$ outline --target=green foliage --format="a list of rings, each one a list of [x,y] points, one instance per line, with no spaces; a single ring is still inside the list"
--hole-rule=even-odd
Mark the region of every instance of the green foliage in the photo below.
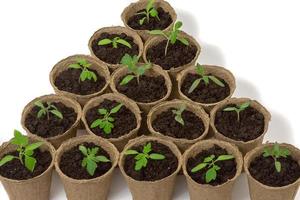
[[[37,161],[36,160],[33,156],[34,152],[34,150],[39,148],[43,143],[44,142],[40,142],[29,144],[29,138],[23,135],[18,131],[16,129],[14,132],[14,138],[9,142],[12,144],[17,146],[17,150],[19,154],[18,157],[10,155],[8,155],[1,159],[0,164],[0,166],[2,166],[11,161],[14,159],[19,159],[20,161],[24,166],[25,163],[25,167],[30,171],[33,172]]]
[[[272,146],[274,147],[268,148],[269,147],[264,148],[264,151],[263,156],[266,157],[270,157],[270,156],[274,159],[274,163],[276,171],[279,173],[281,172],[281,163],[277,160],[282,157],[284,157],[285,158],[290,155],[290,151],[289,150],[285,148],[281,148],[278,143],[276,143]]]
[[[95,73],[89,70],[89,69],[92,64],[90,63],[85,59],[78,58],[76,62],[76,63],[71,64],[67,67],[74,69],[80,69],[82,71],[80,75],[79,81],[92,80],[95,82],[97,81],[97,77]]]
[[[120,110],[123,105],[124,104],[119,104],[113,108],[109,111],[103,108],[98,110],[98,113],[101,115],[103,115],[103,117],[99,119],[97,119],[92,123],[90,127],[93,128],[99,127],[100,128],[104,131],[105,134],[110,134],[114,126],[113,122],[115,121],[111,114],[115,114],[116,113]]]
[[[151,153],[152,149],[152,146],[150,142],[143,146],[143,152],[141,153],[135,150],[127,150],[125,153],[125,155],[136,155],[134,159],[136,160],[135,165],[135,171],[140,171],[142,168],[147,166],[148,160],[148,159],[157,160],[164,160],[165,158],[165,156],[161,154],[155,153]]]
[[[125,54],[122,58],[121,60],[121,64],[125,65],[128,69],[129,73],[133,73],[124,77],[121,82],[120,85],[125,85],[135,78],[137,78],[138,84],[139,82],[139,77],[141,76],[148,70],[152,67],[152,65],[151,63],[147,63],[140,66],[137,66],[137,65],[139,58],[139,57],[135,55],[136,56],[131,57],[129,54]]]
[[[183,111],[187,108],[185,107],[187,106],[183,105],[181,107],[175,110],[172,110],[173,114],[175,114],[175,120],[183,126],[185,125],[185,123],[182,117],[182,115]]]
[[[141,15],[145,16],[143,18],[139,20],[139,24],[142,25],[143,25],[146,19],[149,24],[150,17],[157,18],[155,19],[160,20],[159,15],[158,17],[158,12],[154,6],[154,4],[155,0],[148,0],[148,2],[145,11],[137,13],[136,15]]]
[[[126,46],[131,49],[132,47],[130,43],[125,40],[120,38],[121,37],[116,37],[112,39],[113,40],[107,38],[103,39],[98,42],[98,45],[101,46],[112,44],[113,48],[118,48],[118,44],[122,44],[122,45]]]
[[[169,43],[174,44],[175,44],[177,40],[181,42],[183,44],[187,46],[189,45],[189,43],[187,39],[183,37],[179,36],[180,30],[183,24],[181,21],[177,21],[174,25],[171,31],[167,32],[163,32],[162,30],[153,30],[148,32],[152,35],[159,35],[164,36],[167,40],[167,44],[165,48],[165,55],[167,55],[167,54]]]
[[[86,168],[86,169],[89,174],[89,175],[93,176],[98,165],[97,164],[97,163],[102,162],[104,163],[111,162],[108,158],[102,155],[95,155],[98,153],[99,149],[98,147],[92,148],[87,148],[83,145],[81,145],[80,144],[79,149],[85,157],[84,158],[81,163],[82,167]]]
[[[57,118],[62,119],[63,119],[63,117],[62,113],[58,110],[56,106],[53,105],[49,102],[47,102],[47,106],[46,108],[42,102],[38,100],[39,101],[34,102],[35,105],[40,108],[40,109],[37,115],[37,118],[41,118],[42,116],[46,115],[48,120],[49,120],[50,114],[50,113],[57,117]]]
[[[216,163],[216,162],[229,160],[234,159],[234,156],[230,155],[219,155],[217,159],[215,155],[211,155],[211,156],[205,158],[203,162],[194,167],[191,171],[192,173],[196,173],[200,171],[200,170],[207,169],[206,173],[205,174],[205,179],[206,183],[210,183],[211,181],[216,180],[217,176],[217,172],[221,169]]]
[[[201,78],[195,80],[189,89],[188,93],[192,93],[198,86],[202,80],[204,81],[205,85],[208,85],[211,79],[214,83],[221,87],[225,87],[224,83],[217,78],[217,77],[210,75],[205,75],[204,67],[198,63],[195,68],[196,68],[195,70],[196,72]]]
[[[237,114],[237,120],[240,121],[240,112],[243,111],[250,106],[250,102],[246,102],[240,105],[235,106],[237,107],[228,107],[224,109],[223,110],[223,111],[228,112],[230,112],[235,111]]]

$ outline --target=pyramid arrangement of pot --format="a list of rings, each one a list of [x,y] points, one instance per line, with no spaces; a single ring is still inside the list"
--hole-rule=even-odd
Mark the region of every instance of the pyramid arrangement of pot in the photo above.
[[[178,173],[183,173],[186,179],[191,200],[230,200],[234,183],[243,171],[247,174],[251,200],[291,200],[295,198],[300,182],[300,150],[289,144],[270,143],[262,144],[271,117],[266,108],[257,101],[247,98],[232,98],[236,86],[234,76],[229,70],[219,66],[205,65],[196,63],[202,48],[193,37],[183,31],[185,22],[177,21],[177,14],[168,2],[161,0],[142,0],[131,4],[124,10],[121,16],[125,27],[117,26],[101,28],[93,34],[88,43],[91,55],[73,55],[62,60],[55,65],[50,74],[50,80],[56,94],[41,96],[31,101],[23,110],[21,123],[27,135],[15,130],[13,138],[9,142],[3,143],[0,149],[0,179],[11,200],[49,200],[52,170],[56,170],[60,177],[69,200],[107,200],[114,170],[118,166],[126,181],[134,200],[171,200]],[[78,129],[85,129],[88,134],[76,136]]]

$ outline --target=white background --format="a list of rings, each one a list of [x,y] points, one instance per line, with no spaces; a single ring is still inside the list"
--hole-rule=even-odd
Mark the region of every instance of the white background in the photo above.
[[[198,39],[202,47],[202,52],[198,62],[205,64],[215,64],[227,67],[236,75],[237,85],[235,96],[244,96],[258,100],[269,109],[272,114],[272,121],[265,140],[272,141],[288,142],[300,147],[299,102],[299,73],[300,61],[299,57],[300,37],[299,19],[300,19],[299,2],[290,0],[283,1],[269,0],[253,0],[249,1],[231,0],[212,0],[208,1],[196,0],[168,0],[177,11],[179,19],[185,23],[183,29]],[[87,45],[89,39],[93,32],[104,26],[121,25],[120,13],[132,1],[128,0],[67,1],[57,0],[46,1],[36,0],[2,0],[0,4],[0,52],[1,62],[0,89],[1,93],[0,104],[1,113],[0,118],[1,126],[0,143],[10,139],[15,128],[21,130],[20,119],[22,109],[29,101],[36,97],[53,92],[49,82],[48,74],[54,64],[64,57],[79,53],[89,53]],[[116,200],[129,200],[131,197],[123,179],[117,171],[112,187],[109,199]],[[250,200],[245,177],[243,175],[237,182],[233,195],[233,200]],[[52,200],[66,200],[65,194],[59,179],[55,173],[51,196]],[[177,185],[174,200],[188,199],[184,178],[180,177]],[[9,200],[1,184],[0,183],[0,200]],[[300,194],[295,198],[300,200]]]

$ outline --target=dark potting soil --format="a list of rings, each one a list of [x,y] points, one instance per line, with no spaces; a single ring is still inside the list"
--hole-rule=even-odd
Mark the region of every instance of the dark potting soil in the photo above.
[[[117,138],[129,133],[129,132],[137,127],[137,121],[135,116],[134,113],[123,105],[117,113],[109,115],[114,118],[114,123],[113,121],[114,127],[110,134],[106,134],[102,129],[98,127],[94,128],[89,128],[91,129],[93,133],[104,138]],[[89,126],[90,127],[93,122],[98,119],[103,117],[103,115],[100,115],[98,111],[100,108],[104,108],[108,110],[109,111],[116,106],[120,104],[120,103],[116,101],[112,101],[105,99],[104,101],[99,104],[99,105],[88,110],[85,117]]]
[[[139,84],[136,78],[135,78],[125,85],[120,85],[120,83],[123,79],[126,76],[123,76],[117,84],[116,88],[120,93],[124,94],[128,97],[138,102],[147,103],[157,101],[163,98],[167,93],[167,88],[165,84],[165,80],[163,76],[149,77],[151,76],[140,76],[139,80]]]
[[[160,66],[165,70],[168,70],[172,68],[176,68],[184,65],[189,63],[195,58],[197,51],[197,47],[194,45],[190,43],[190,45],[185,45],[178,41],[177,40],[175,44],[169,44],[168,48],[167,55],[165,55],[165,49],[167,42],[167,40],[165,40],[155,45],[148,49],[147,54],[147,60]]]
[[[261,155],[255,158],[251,163],[249,167],[249,171],[252,176],[257,180],[265,185],[273,187],[280,187],[288,185],[294,183],[300,176],[300,167],[298,163],[291,156],[287,156],[287,158],[282,157],[277,160],[281,163],[281,171],[279,174],[276,170],[274,162],[275,162],[273,158],[271,157],[267,157],[265,158],[261,153]]]
[[[251,107],[246,108],[245,110],[240,112],[240,118],[239,122],[237,118],[237,114],[235,111],[231,112],[227,112],[223,111],[225,107],[218,111],[217,112],[215,118],[215,126],[218,131],[219,132],[225,136],[235,140],[242,141],[248,141],[253,140],[257,138],[262,134],[263,134],[265,124],[264,123],[264,117],[262,113],[258,112],[255,108]],[[228,107],[234,107],[237,105],[232,104],[225,106]]]
[[[124,169],[127,175],[138,181],[153,181],[160,180],[170,175],[175,172],[178,166],[178,162],[177,158],[170,149],[170,148],[166,146],[155,141],[151,141],[152,149],[150,153],[158,153],[164,155],[166,158],[163,160],[156,160],[148,159],[148,162],[146,167],[141,169],[140,171],[135,171],[135,155],[129,155],[125,157],[124,165]],[[130,149],[135,150],[141,153],[143,150],[143,145],[141,145],[134,147]]]
[[[81,69],[67,69],[59,74],[56,78],[55,81],[55,85],[59,90],[68,92],[80,95],[86,95],[93,94],[98,92],[105,86],[106,82],[105,78],[104,77],[99,75],[96,70],[89,70],[95,73],[97,77],[97,81],[91,80],[80,81],[80,75],[82,71]]]
[[[32,172],[25,167],[26,166],[22,164],[19,159],[14,159],[11,161],[0,167],[0,172],[1,176],[11,179],[16,180],[25,180],[33,178],[40,175],[48,169],[52,161],[52,157],[49,151],[44,151],[43,153],[40,149],[36,149],[34,152],[33,156],[37,161],[34,171]],[[3,156],[4,157],[8,155],[18,156],[19,155],[17,151],[16,151],[9,153]]]
[[[196,74],[194,74],[188,73],[182,83],[181,88],[181,92],[193,101],[201,103],[207,103],[205,104],[211,103],[215,103],[223,100],[230,95],[230,88],[228,84],[222,79],[218,77],[215,78],[217,78],[224,83],[225,87],[222,87],[218,85],[212,81],[211,80],[207,86],[204,81],[201,81],[197,88],[191,93],[187,93],[195,80],[200,78],[200,76]]]
[[[204,150],[194,157],[188,159],[187,166],[187,171],[191,178],[198,183],[203,184],[207,184],[205,179],[205,175],[208,169],[209,168],[205,168],[195,173],[192,173],[191,170],[196,166],[201,163],[203,163],[204,159],[210,156],[215,154],[216,158],[221,155],[228,155],[228,152],[224,149],[217,145],[215,145],[211,148],[206,150]],[[217,173],[217,177],[216,180],[211,181],[209,184],[213,186],[220,185],[235,177],[237,170],[236,168],[237,166],[235,159],[231,159],[233,160],[219,161],[215,164],[221,168]]]
[[[63,153],[60,161],[59,166],[62,172],[69,177],[70,177],[74,179],[92,179],[101,176],[111,169],[112,165],[111,161],[106,163],[102,162],[97,162],[97,167],[93,176],[92,176],[87,172],[86,168],[82,167],[82,161],[85,157],[79,149],[79,145],[78,145]],[[98,152],[95,156],[100,156],[100,155],[104,156],[109,159],[110,159],[110,157],[108,153],[100,147],[96,145],[93,143],[85,143],[81,144],[83,145],[87,148],[93,148],[97,147],[99,148]]]
[[[176,121],[175,118],[176,115],[171,111],[176,109],[177,108],[173,108],[159,114],[156,118],[152,123],[154,130],[164,135],[165,135],[176,138],[183,138],[191,140],[200,137],[203,133],[205,129],[202,119],[192,112],[187,110],[183,111],[182,116],[183,119],[185,124],[183,125]]]
[[[44,138],[47,138],[56,136],[62,134],[68,130],[75,122],[77,118],[77,113],[75,113],[74,109],[70,107],[65,106],[63,103],[57,102],[59,103],[52,103],[52,105],[56,106],[58,110],[62,113],[63,117],[63,119],[61,119],[50,113],[49,114],[49,120],[47,116],[48,115],[44,115],[40,118],[37,117],[38,112],[40,111],[40,107],[34,106],[32,109],[28,114],[25,119],[25,125],[30,132]],[[47,103],[44,103],[44,106],[47,107]]]
[[[113,64],[119,64],[122,58],[125,54],[128,54],[132,56],[137,55],[138,55],[139,51],[139,49],[138,45],[134,43],[134,39],[132,37],[128,36],[124,33],[120,34],[116,34],[102,33],[99,38],[95,39],[92,43],[92,49],[95,55],[101,60],[108,63]],[[132,48],[130,48],[124,45],[120,44],[118,44],[118,48],[113,48],[112,44],[106,45],[100,46],[102,45],[98,45],[98,42],[103,39],[113,39],[116,37],[120,37],[120,38],[125,40],[129,43],[131,44]]]
[[[150,17],[148,23],[147,18],[141,26],[139,23],[139,22],[143,17],[144,19],[144,15],[138,15],[136,14],[130,17],[127,22],[128,26],[136,30],[163,30],[167,28],[173,21],[171,15],[167,12],[166,12],[165,12],[161,7],[157,8],[159,20],[155,17],[156,18]],[[138,13],[146,11],[145,9],[137,12]]]

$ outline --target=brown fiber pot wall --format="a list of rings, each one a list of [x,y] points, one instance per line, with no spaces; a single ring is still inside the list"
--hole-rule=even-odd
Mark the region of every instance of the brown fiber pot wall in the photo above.
[[[109,83],[110,79],[110,73],[107,66],[102,62],[95,58],[87,55],[83,55],[79,54],[78,55],[74,55],[66,58],[57,63],[53,68],[50,73],[50,82],[56,94],[66,96],[75,100],[79,102],[82,106],[93,97],[98,96],[104,93],[108,88]],[[72,93],[65,91],[59,90],[55,84],[55,81],[58,75],[62,72],[66,70],[67,70],[69,65],[75,63],[78,58],[83,58],[87,60],[87,61],[93,65],[89,68],[98,72],[99,76],[105,77],[106,83],[103,88],[99,91],[95,93],[87,95],[81,95]]]
[[[149,113],[147,119],[147,124],[148,128],[153,135],[159,137],[166,140],[174,142],[182,152],[183,152],[192,145],[197,142],[205,138],[208,133],[209,127],[209,117],[208,115],[201,106],[197,106],[187,101],[183,100],[171,100],[173,101],[169,101],[163,102],[152,108]],[[165,135],[154,130],[152,126],[152,122],[156,119],[159,114],[166,111],[171,108],[181,108],[179,107],[183,105],[186,105],[186,110],[192,112],[200,118],[204,124],[205,130],[201,136],[195,139],[189,140],[190,139],[180,138],[176,138],[168,136]]]
[[[236,88],[236,83],[234,75],[228,70],[224,68],[219,66],[209,65],[202,65],[204,68],[206,74],[211,74],[220,78],[224,80],[229,86],[230,90],[230,94],[223,100],[219,102],[206,104],[207,103],[204,103],[196,102],[192,100],[184,94],[182,93],[181,88],[182,84],[186,77],[189,73],[195,74],[195,65],[191,65],[186,69],[180,72],[177,76],[177,90],[178,90],[177,94],[179,95],[178,98],[182,99],[187,100],[196,104],[203,107],[207,112],[210,112],[213,107],[225,101],[230,98],[233,94]]]
[[[199,142],[195,144],[184,153],[183,158],[183,172],[186,178],[188,185],[189,194],[191,200],[232,200],[232,190],[235,182],[241,173],[243,165],[243,158],[237,147],[227,142],[211,139],[213,140],[204,140]],[[215,144],[227,150],[228,153],[234,156],[237,164],[237,171],[235,177],[225,183],[221,185],[215,186],[200,184],[194,181],[189,175],[187,171],[187,163],[188,159],[197,155],[202,151],[210,148],[214,146]]]
[[[135,43],[137,44],[139,48],[139,52],[137,56],[140,57],[142,56],[143,48],[144,50],[144,45],[142,40],[138,34],[134,31],[124,27],[118,26],[114,26],[110,27],[105,27],[98,30],[93,34],[89,41],[88,45],[92,56],[99,60],[100,60],[94,53],[92,47],[92,42],[98,38],[99,38],[101,34],[106,32],[110,34],[119,34],[124,33],[129,36],[133,38]],[[110,69],[112,71],[116,70],[119,66],[119,64],[111,64],[101,60],[101,62],[104,62]]]
[[[49,143],[36,137],[29,137],[30,142],[42,141],[45,143],[39,148],[43,151],[49,151],[52,157],[52,161],[50,165],[47,170],[40,175],[28,180],[14,180],[10,179],[0,176],[0,179],[8,195],[10,200],[49,200],[50,190],[52,177],[52,173],[54,165],[55,150],[53,146]],[[2,144],[0,148],[0,159],[4,155],[15,150],[16,150],[16,146],[7,142]]]
[[[262,144],[263,140],[264,137],[268,129],[268,126],[271,119],[271,115],[267,109],[257,101],[249,99],[250,98],[231,98],[226,101],[219,104],[212,109],[210,115],[211,117],[210,121],[210,125],[215,137],[220,140],[223,140],[231,143],[236,145],[244,155],[251,150],[258,146]],[[250,106],[254,108],[264,115],[264,122],[265,124],[263,133],[257,138],[253,140],[247,141],[248,142],[234,140],[225,136],[218,131],[214,125],[216,112],[224,107],[229,104],[240,104],[248,101],[252,101],[251,102]]]
[[[116,148],[120,151],[122,151],[124,147],[128,142],[129,140],[134,138],[136,137],[141,125],[141,112],[139,108],[136,103],[123,95],[111,93],[108,93],[95,98],[94,98],[87,103],[83,109],[83,111],[82,120],[88,133],[97,137],[101,137],[93,133],[88,124],[85,117],[88,110],[96,106],[97,106],[106,99],[113,101],[116,101],[123,104],[126,107],[132,112],[134,113],[137,123],[137,124],[136,128],[122,136],[118,138],[114,138],[106,139],[116,146]]]
[[[163,140],[159,138],[155,137],[142,136],[130,141],[125,147],[123,151],[120,156],[119,165],[121,171],[128,185],[132,195],[133,200],[171,200],[173,193],[177,175],[181,168],[182,162],[181,154],[179,150],[176,145],[169,141]],[[132,147],[139,145],[143,145],[150,141],[156,141],[160,143],[169,147],[171,151],[175,154],[178,159],[178,168],[174,173],[167,177],[163,179],[156,181],[150,182],[152,181],[138,181],[128,176],[124,170],[123,165],[124,167],[125,152]]]
[[[294,200],[298,190],[300,183],[300,178],[295,182],[289,185],[281,187],[271,187],[263,184],[258,181],[253,177],[251,175],[248,168],[249,168],[250,164],[253,160],[254,159],[262,153],[265,147],[269,147],[274,144],[270,143],[269,144],[265,144],[258,147],[247,153],[244,159],[244,169],[247,175],[250,194],[251,200]],[[293,146],[289,144],[280,144],[280,146],[284,147],[290,150],[291,154],[291,155],[298,163],[300,166],[300,150]]]
[[[55,159],[55,166],[56,170],[60,177],[63,183],[66,193],[68,200],[106,200],[108,195],[112,179],[113,172],[118,162],[119,154],[117,149],[111,143],[106,140],[89,135],[90,136],[84,135],[86,136],[80,136],[69,140],[64,142],[58,150]],[[102,176],[93,179],[85,180],[79,180],[73,179],[67,176],[60,170],[59,165],[62,154],[77,145],[84,143],[85,142],[91,142],[98,145],[106,151],[110,155],[110,159],[112,162],[112,168]]]
[[[25,125],[25,119],[28,113],[30,113],[31,109],[35,106],[34,103],[39,100],[43,102],[48,102],[46,101],[53,102],[60,102],[69,107],[72,107],[77,114],[77,118],[74,124],[67,131],[62,134],[58,135],[54,137],[44,138],[45,139],[51,143],[55,148],[58,148],[61,144],[63,142],[68,139],[76,136],[77,131],[78,127],[80,124],[80,119],[82,114],[82,110],[80,104],[74,100],[63,96],[50,94],[52,95],[45,95],[37,98],[28,103],[23,110],[22,115],[21,122],[22,126],[26,132],[29,136],[33,136],[41,138],[35,134],[30,132]]]
[[[129,18],[134,15],[139,11],[146,8],[147,2],[149,1],[145,0],[141,0],[134,3],[132,3],[124,9],[124,10],[121,15],[122,20],[125,26],[130,29],[138,33],[145,42],[151,35],[147,32],[150,30],[136,30],[130,27],[127,23]],[[154,7],[158,8],[159,7],[163,8],[163,10],[164,10],[170,14],[173,22],[165,29],[162,31],[167,31],[171,29],[172,29],[173,25],[177,19],[177,15],[175,11],[169,3],[163,0],[156,0],[154,4]]]

